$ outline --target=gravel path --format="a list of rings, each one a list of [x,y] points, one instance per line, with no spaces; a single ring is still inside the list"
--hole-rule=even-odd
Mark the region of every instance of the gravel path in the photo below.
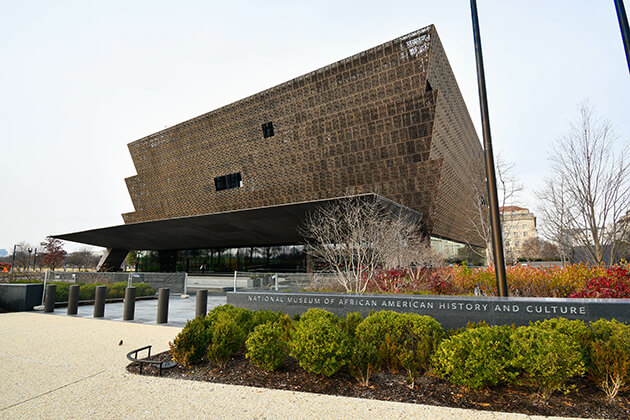
[[[172,327],[25,312],[0,314],[0,419],[57,418],[61,419],[80,418],[110,419],[213,418],[248,419],[282,418],[291,419],[305,418],[322,419],[364,418],[487,419],[526,419],[539,417],[357,399],[305,393],[188,381],[133,375],[126,372],[126,353],[136,348],[152,344],[154,354],[165,350],[180,328]]]

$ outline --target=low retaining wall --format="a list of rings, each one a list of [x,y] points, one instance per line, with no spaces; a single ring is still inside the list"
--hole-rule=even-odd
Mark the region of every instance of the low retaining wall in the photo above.
[[[0,308],[1,308],[11,311],[27,311],[32,310],[34,306],[41,305],[43,293],[43,284],[39,283],[40,284],[0,284]]]
[[[359,312],[366,317],[371,311],[390,310],[401,312],[412,312],[433,317],[445,328],[460,328],[471,322],[485,321],[491,325],[526,325],[531,321],[560,317],[588,321],[593,321],[604,318],[630,323],[630,299],[589,299],[496,297],[402,295],[319,293],[306,292],[296,293],[261,291],[238,291],[227,293],[227,303],[252,310],[269,309],[275,311],[281,311],[290,315],[300,314],[311,308],[322,308],[341,316],[351,312]]]

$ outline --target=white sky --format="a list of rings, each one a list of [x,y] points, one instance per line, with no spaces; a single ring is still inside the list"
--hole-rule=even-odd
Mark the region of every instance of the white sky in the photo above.
[[[36,245],[48,235],[122,224],[121,212],[134,211],[123,179],[136,173],[126,147],[129,142],[204,113],[425,26],[435,24],[481,140],[481,132],[469,0],[359,1],[179,1],[56,1],[0,0],[0,173],[2,197],[0,208],[0,247],[12,251],[14,244],[24,240]],[[539,186],[548,169],[547,154],[551,142],[567,129],[568,122],[577,116],[577,105],[587,97],[599,115],[611,120],[620,136],[616,147],[627,147],[630,136],[630,78],[613,1],[573,0],[532,0],[524,1],[478,0],[494,150],[517,165],[516,172],[528,190],[517,204],[536,210],[531,191]],[[83,245],[66,242],[66,250],[75,251]]]

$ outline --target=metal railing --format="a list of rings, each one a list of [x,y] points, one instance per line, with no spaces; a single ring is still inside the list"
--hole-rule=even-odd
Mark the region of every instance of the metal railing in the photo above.
[[[286,291],[299,291],[318,287],[318,285],[324,284],[334,279],[335,273],[284,273],[270,272],[268,273],[235,271],[233,275],[233,290],[263,290]]]
[[[187,273],[166,273],[144,272],[72,272],[50,271],[46,273],[45,282],[58,282],[79,283],[83,284],[92,283],[98,283],[107,285],[119,282],[127,282],[128,286],[132,286],[138,283],[145,283],[156,289],[163,288],[169,288],[171,293],[180,294],[187,294]]]

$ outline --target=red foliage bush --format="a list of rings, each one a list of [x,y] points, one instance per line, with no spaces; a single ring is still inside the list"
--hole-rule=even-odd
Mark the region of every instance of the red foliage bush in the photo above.
[[[608,269],[604,266],[592,266],[585,264],[534,267],[525,265],[506,267],[510,296],[555,297],[614,298],[630,298],[630,265],[624,262]],[[469,267],[464,264],[431,268],[423,267],[414,269],[410,268],[384,269],[378,271],[374,280],[369,283],[366,292],[381,293],[445,294],[452,295],[495,295],[496,283],[494,267]]]
[[[585,287],[577,292],[570,295],[571,298],[630,298],[630,272],[626,266],[615,266],[608,269],[605,276],[595,277],[587,281]]]

